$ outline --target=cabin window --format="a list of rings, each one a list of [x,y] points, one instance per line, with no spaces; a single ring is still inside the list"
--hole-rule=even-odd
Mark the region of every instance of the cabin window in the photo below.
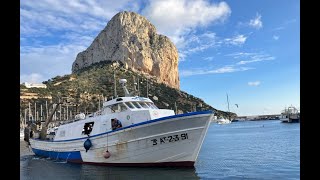
[[[122,111],[126,111],[127,109],[127,108],[122,102],[120,105],[119,103],[120,109],[121,113]]]
[[[131,109],[134,109],[134,106],[129,102],[124,103]]]
[[[141,108],[141,105],[137,102],[132,102],[136,108]]]
[[[159,108],[152,103],[149,103],[149,107],[150,105],[153,109],[157,109]]]
[[[119,112],[119,109],[118,104],[115,104],[110,106],[111,112]]]
[[[89,123],[85,123],[84,126],[83,130],[82,131],[82,135],[89,135],[91,132],[93,128],[94,122],[87,122]]]
[[[149,109],[149,107],[146,103],[142,102],[140,102],[141,106],[144,108]]]
[[[152,103],[147,102],[145,103],[152,109],[156,109],[150,104]]]

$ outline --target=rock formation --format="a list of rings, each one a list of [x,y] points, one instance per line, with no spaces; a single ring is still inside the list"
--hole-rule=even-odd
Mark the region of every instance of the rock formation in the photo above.
[[[156,28],[144,17],[133,12],[128,12],[124,11],[117,14],[110,20],[104,30],[102,30],[89,47],[85,51],[78,53],[77,57],[72,66],[72,72],[74,73],[83,68],[102,61],[118,61],[122,63],[125,68],[129,68],[133,70],[145,73],[156,77],[158,82],[164,83],[171,87],[178,89],[180,86],[178,70],[178,53],[176,48],[169,38],[165,36],[156,33]]]

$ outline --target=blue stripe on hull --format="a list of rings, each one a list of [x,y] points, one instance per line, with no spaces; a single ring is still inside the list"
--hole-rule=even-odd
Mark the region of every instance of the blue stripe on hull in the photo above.
[[[82,158],[80,152],[80,151],[61,152],[48,151],[32,148],[33,152],[38,156],[45,157],[49,157],[53,159],[65,160],[72,161],[82,161]]]
[[[175,115],[169,116],[164,117],[152,120],[146,121],[131,125],[114,130],[102,133],[90,136],[91,138],[99,136],[106,134],[111,133],[125,129],[126,129],[130,128],[147,124],[149,124],[160,121],[176,118],[182,117],[186,117],[191,116],[203,114],[210,114],[214,112],[210,110],[207,111],[194,112],[188,113]],[[57,142],[62,142],[73,141],[83,139],[87,139],[87,137],[81,137],[83,138],[79,138],[63,140],[49,141],[54,143]],[[40,141],[47,141],[49,140],[45,140],[35,139],[33,140]]]

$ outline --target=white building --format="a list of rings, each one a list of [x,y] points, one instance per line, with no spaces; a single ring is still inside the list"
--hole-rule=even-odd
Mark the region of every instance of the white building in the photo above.
[[[44,84],[42,84],[30,83],[25,82],[21,84],[25,85],[27,88],[46,88],[48,87]]]

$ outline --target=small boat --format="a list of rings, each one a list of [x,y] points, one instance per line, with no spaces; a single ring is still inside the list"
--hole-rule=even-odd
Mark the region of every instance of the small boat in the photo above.
[[[232,122],[228,119],[227,119],[221,118],[223,119],[218,119],[217,122],[219,124],[229,124]]]
[[[228,119],[222,118],[218,119],[215,121],[219,124],[230,124],[232,121],[230,117],[226,118]],[[228,94],[226,94],[227,98],[228,108],[228,113],[230,113],[229,102]]]
[[[20,140],[24,139],[24,129],[20,129]]]
[[[297,108],[293,107],[295,106],[291,106],[289,107],[284,109],[279,117],[279,120],[284,123],[299,123],[300,121],[300,113]]]
[[[50,138],[27,138],[34,153],[38,156],[64,160],[68,162],[92,164],[111,166],[193,166],[196,161],[209,126],[214,114],[212,111],[202,111],[176,115],[173,110],[167,109],[160,109],[148,98],[131,95],[125,85],[127,81],[124,79],[120,79],[120,83],[124,91],[125,97],[118,97],[108,101],[104,101],[102,110],[88,115],[82,114],[76,115],[75,119],[67,123],[62,124],[46,132],[52,135]]]

